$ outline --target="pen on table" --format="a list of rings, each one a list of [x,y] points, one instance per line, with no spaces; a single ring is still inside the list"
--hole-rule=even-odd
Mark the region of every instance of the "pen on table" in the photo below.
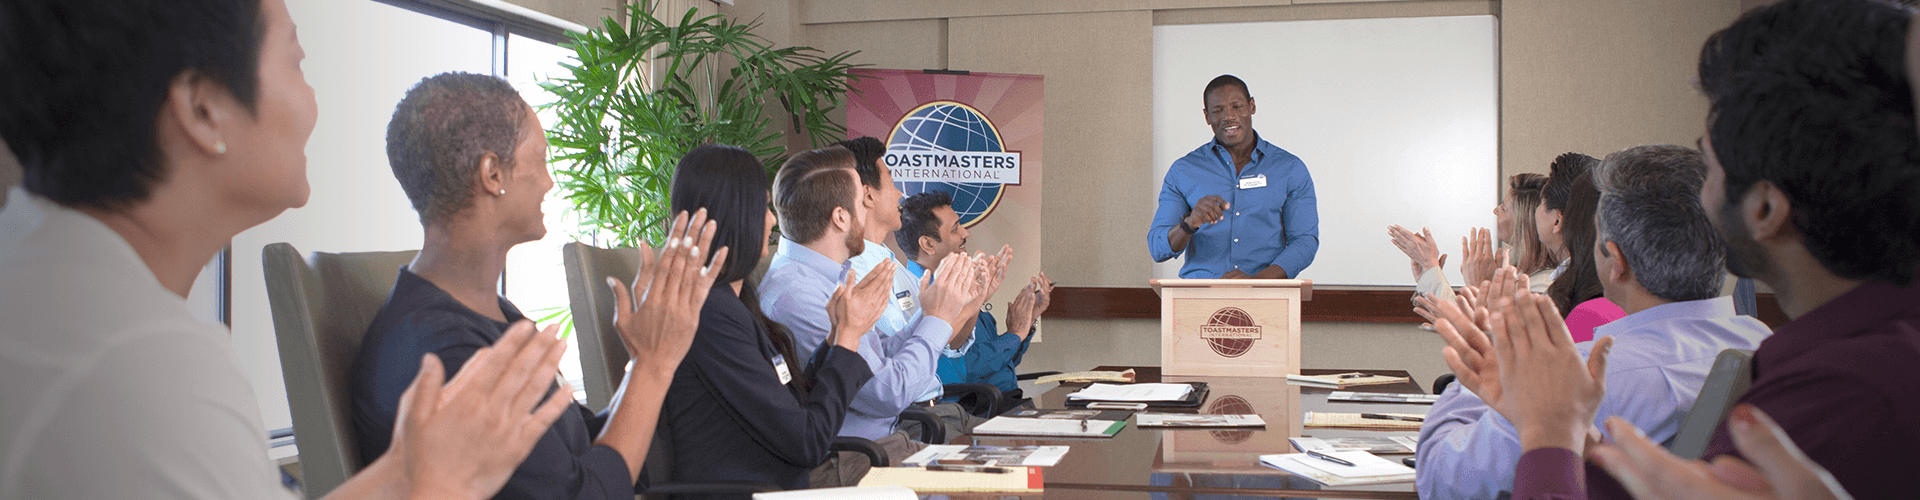
[[[1012,471],[1011,469],[1002,467],[962,466],[928,465],[925,470],[934,471],[967,472],[1002,473],[1008,473]]]
[[[1355,466],[1355,464],[1349,461],[1340,458],[1310,450],[1305,453],[1310,457],[1319,459],[1347,466]]]
[[[1424,421],[1423,417],[1395,415],[1388,414],[1366,413],[1361,413],[1360,417],[1364,419],[1395,420],[1401,421],[1420,422]]]
[[[1349,373],[1340,375],[1336,378],[1342,379],[1346,379],[1359,378],[1369,376],[1369,374],[1363,373]]]

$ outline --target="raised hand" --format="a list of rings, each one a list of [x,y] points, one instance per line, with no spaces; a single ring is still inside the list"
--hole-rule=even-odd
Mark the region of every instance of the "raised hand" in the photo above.
[[[1043,271],[1031,280],[1036,292],[1036,299],[1034,309],[1034,318],[1038,319],[1050,306],[1050,297],[1055,285],[1054,282],[1047,277]]]
[[[1185,218],[1185,222],[1191,227],[1198,228],[1221,220],[1223,212],[1231,206],[1218,195],[1210,195],[1203,198],[1193,207]]]
[[[718,229],[706,216],[706,209],[690,216],[683,211],[674,218],[665,244],[656,259],[651,249],[643,244],[641,266],[630,289],[616,277],[607,277],[616,298],[613,325],[635,362],[635,369],[648,369],[671,375],[690,348],[694,334],[697,330],[700,312],[716,278],[721,273],[708,267],[705,253]],[[714,252],[713,263],[724,265],[729,249],[723,248]]]
[[[1439,252],[1430,231],[1423,227],[1422,233],[1415,233],[1398,225],[1390,225],[1388,229],[1389,236],[1396,247],[1400,248],[1412,261],[1412,271],[1414,280],[1418,281],[1427,269],[1443,267],[1447,256]]]
[[[849,271],[844,280],[831,295],[828,304],[829,316],[834,334],[834,343],[851,351],[858,352],[859,341],[873,326],[887,307],[891,306],[889,295],[896,264],[890,258],[878,265],[856,284],[853,272]]]
[[[1594,343],[1588,359],[1583,360],[1551,299],[1522,289],[1496,307],[1491,316],[1502,397],[1487,404],[1513,424],[1520,437],[1523,451],[1552,447],[1581,452],[1604,395],[1606,359],[1614,337],[1604,337]]]
[[[1728,418],[1727,427],[1736,447],[1747,460],[1724,454],[1711,462],[1681,459],[1650,440],[1631,424],[1617,417],[1610,418],[1606,424],[1614,443],[1592,449],[1591,458],[1622,484],[1637,499],[1790,499],[1831,500],[1851,498],[1832,475],[1805,455],[1772,419],[1754,406],[1743,404],[1733,409]]]
[[[978,260],[959,252],[955,252],[942,259],[935,272],[922,279],[921,304],[925,315],[941,319],[951,324],[959,324],[963,314],[969,312],[966,308],[981,286],[977,274]]]
[[[499,490],[535,444],[572,401],[572,389],[563,383],[548,396],[567,345],[557,337],[557,324],[536,333],[532,322],[523,321],[512,324],[496,344],[478,350],[463,366],[456,378],[443,386],[444,368],[436,354],[424,355],[419,374],[401,398],[390,455],[398,458],[405,469],[406,485],[412,498],[487,498]]]
[[[1034,318],[1037,317],[1034,311],[1035,305],[1035,289],[1032,283],[1021,290],[1009,304],[1006,313],[1007,322],[1005,327],[1008,333],[1013,333],[1022,339],[1026,338],[1032,327]]]
[[[1002,284],[1014,252],[1010,245],[1004,245],[1001,251],[993,256],[976,256],[975,260],[980,264],[977,271],[981,285],[976,291],[976,296],[969,301],[972,310],[977,311],[995,294]]]
[[[1462,252],[1461,271],[1463,280],[1467,283],[1479,283],[1492,278],[1495,271],[1505,264],[1498,260],[1493,248],[1491,232],[1485,228],[1475,228],[1469,231],[1469,237],[1462,238]]]
[[[1473,392],[1490,406],[1503,397],[1500,376],[1499,360],[1495,354],[1491,341],[1483,329],[1464,311],[1454,302],[1436,300],[1430,295],[1422,297],[1429,310],[1436,314],[1432,321],[1435,330],[1447,344],[1442,350],[1442,357],[1456,377],[1456,382]]]

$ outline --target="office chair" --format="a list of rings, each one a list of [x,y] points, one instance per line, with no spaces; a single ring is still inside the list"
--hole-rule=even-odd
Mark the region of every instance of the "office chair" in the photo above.
[[[1681,458],[1691,460],[1700,458],[1706,449],[1709,440],[1719,425],[1728,415],[1735,402],[1751,387],[1753,350],[1727,349],[1718,355],[1694,403],[1668,448],[1673,453]]]
[[[262,256],[268,293],[299,452],[303,492],[310,498],[322,498],[363,466],[351,417],[350,388],[353,364],[368,326],[390,294],[400,267],[411,261],[417,252],[313,253],[305,258],[289,243],[275,243],[263,247]]]
[[[612,324],[616,298],[606,284],[606,277],[617,277],[623,282],[631,282],[639,269],[640,254],[636,248],[605,249],[573,241],[563,246],[562,250],[574,327],[583,367],[582,375],[590,408],[605,408],[625,376],[625,367],[630,358]],[[757,491],[773,491],[779,489],[762,483],[671,483],[671,435],[665,424],[658,426],[643,471],[651,480],[649,496],[656,494],[717,493],[724,494]],[[887,453],[871,440],[839,436],[830,446],[831,450],[856,452],[866,455],[877,467],[889,463]]]

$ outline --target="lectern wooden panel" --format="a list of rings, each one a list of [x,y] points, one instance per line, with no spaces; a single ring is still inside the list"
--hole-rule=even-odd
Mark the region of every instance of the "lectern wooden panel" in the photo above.
[[[1162,369],[1164,375],[1251,377],[1279,377],[1300,372],[1300,302],[1311,299],[1311,280],[1156,279],[1150,282],[1162,300]]]

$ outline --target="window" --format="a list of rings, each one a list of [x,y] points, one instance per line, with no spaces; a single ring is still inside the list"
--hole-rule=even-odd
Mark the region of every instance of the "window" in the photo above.
[[[264,427],[275,430],[292,426],[263,271],[261,248],[275,242],[289,242],[303,253],[408,250],[419,248],[423,235],[416,213],[393,177],[386,158],[385,131],[396,104],[420,79],[450,70],[493,75],[499,65],[528,102],[537,106],[553,99],[536,85],[537,79],[561,70],[558,64],[572,52],[516,33],[529,22],[524,19],[490,19],[476,9],[452,10],[462,4],[443,0],[288,0],[307,58],[302,66],[322,111],[306,149],[311,196],[308,204],[235,236],[225,272],[217,259],[197,281],[191,302],[203,318],[218,318],[223,305],[229,311],[234,347],[259,399]],[[555,195],[548,201],[549,237],[519,246],[510,256],[506,294],[532,318],[543,317],[543,310],[569,305],[558,246],[579,233],[565,220],[566,202]],[[579,389],[580,365],[572,349],[562,368]],[[474,27],[492,24],[493,30]]]

